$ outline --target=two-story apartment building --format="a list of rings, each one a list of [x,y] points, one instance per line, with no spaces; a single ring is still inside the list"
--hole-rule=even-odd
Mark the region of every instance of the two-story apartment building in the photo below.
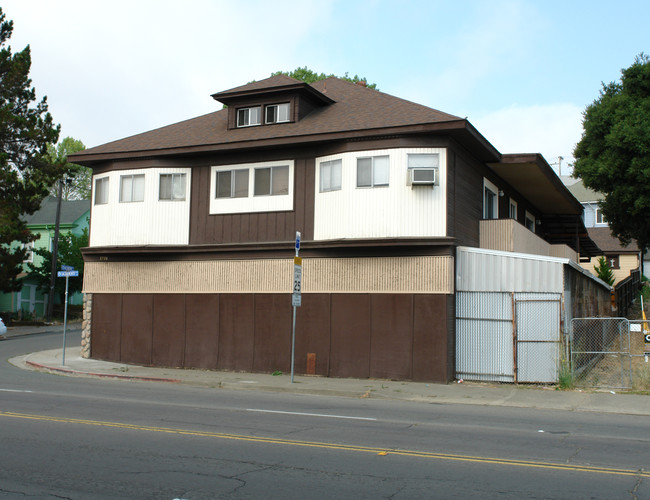
[[[597,251],[581,223],[582,208],[539,154],[502,155],[467,120],[333,77],[310,85],[281,75],[214,94],[213,98],[227,106],[220,111],[76,153],[69,160],[93,168],[93,196],[89,247],[85,251],[84,290],[88,296],[84,332],[93,358],[156,365],[267,372],[289,369],[291,346],[293,255],[296,230],[302,233],[303,281],[296,326],[296,372],[341,377],[363,377],[447,381],[455,377],[457,248],[481,247],[508,252],[530,252],[568,262]]]

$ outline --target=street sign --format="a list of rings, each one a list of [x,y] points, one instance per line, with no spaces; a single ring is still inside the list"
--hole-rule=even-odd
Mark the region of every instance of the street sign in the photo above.
[[[301,292],[302,267],[301,264],[302,258],[298,257],[294,257],[294,275],[293,294],[300,294]]]
[[[79,272],[78,270],[75,270],[71,271],[58,271],[57,274],[58,277],[77,277],[79,276]]]
[[[295,245],[296,255],[298,255],[298,251],[300,250],[300,242],[301,234],[300,232],[296,232],[296,238]]]
[[[61,268],[62,271],[73,271],[75,267],[67,265],[62,265]]]

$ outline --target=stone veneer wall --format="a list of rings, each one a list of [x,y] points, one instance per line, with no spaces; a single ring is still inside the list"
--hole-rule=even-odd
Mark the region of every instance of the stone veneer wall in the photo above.
[[[81,349],[81,357],[86,359],[90,358],[91,350],[91,331],[92,309],[92,294],[86,292],[83,299],[83,315],[82,326]]]

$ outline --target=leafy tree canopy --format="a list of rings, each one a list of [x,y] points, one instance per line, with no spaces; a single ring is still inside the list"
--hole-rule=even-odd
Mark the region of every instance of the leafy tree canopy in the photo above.
[[[0,291],[5,292],[19,290],[21,285],[17,278],[27,251],[19,246],[10,247],[12,242],[27,243],[36,239],[28,230],[21,216],[34,213],[39,207],[43,198],[48,194],[49,187],[61,176],[65,169],[62,165],[49,163],[46,156],[47,144],[57,142],[60,126],[54,125],[52,117],[49,113],[46,98],[36,102],[36,94],[29,76],[31,57],[29,46],[14,55],[7,44],[13,32],[13,21],[7,20],[0,7]]]
[[[61,269],[61,265],[69,265],[79,272],[79,277],[69,277],[69,295],[82,290],[82,281],[84,264],[81,249],[88,246],[89,238],[88,233],[88,229],[84,228],[81,235],[76,235],[70,232],[59,236],[56,269]],[[29,277],[35,279],[39,289],[45,293],[49,292],[51,272],[52,252],[44,248],[34,249],[34,253],[43,257],[41,262],[37,267],[32,263],[28,263],[29,273]],[[64,302],[65,292],[65,279],[57,278],[55,286],[55,293],[59,294],[62,303]]]
[[[352,77],[346,72],[344,76],[337,76],[333,74],[328,75],[324,73],[319,74],[309,69],[306,67],[300,67],[290,72],[284,71],[279,71],[272,73],[272,76],[283,74],[295,79],[303,81],[309,84],[332,77],[336,77],[353,83],[362,82],[360,81],[366,82],[366,86],[371,89],[378,90],[375,83],[368,84],[366,78],[355,75]]]
[[[65,165],[67,173],[62,189],[62,200],[83,200],[90,199],[91,193],[92,170],[83,166],[67,162],[67,156],[74,153],[84,150],[85,146],[82,142],[71,137],[65,137],[58,145],[48,144],[47,149],[47,155],[50,162],[56,164]],[[50,194],[58,198],[58,185],[54,184],[50,189]]]
[[[637,56],[632,66],[622,70],[621,81],[603,84],[599,97],[585,109],[583,120],[583,135],[574,152],[575,162],[573,175],[582,179],[585,186],[605,194],[600,206],[613,234],[626,246],[633,239],[643,251],[650,242],[650,59],[643,53]]]

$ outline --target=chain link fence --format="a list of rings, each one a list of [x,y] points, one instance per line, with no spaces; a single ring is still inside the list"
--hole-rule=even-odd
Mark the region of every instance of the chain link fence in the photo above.
[[[631,321],[625,318],[603,317],[599,318],[574,318],[571,322],[571,333],[569,339],[570,365],[573,383],[577,386],[582,387],[620,389],[650,389],[650,363],[644,349],[644,332],[648,328],[643,321]]]

